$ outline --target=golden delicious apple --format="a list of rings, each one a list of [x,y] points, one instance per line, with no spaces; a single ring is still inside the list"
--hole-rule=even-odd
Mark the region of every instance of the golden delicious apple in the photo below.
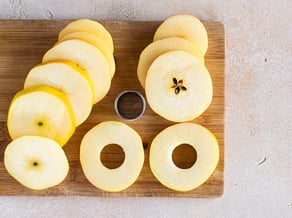
[[[83,171],[87,179],[96,187],[106,191],[113,192],[124,190],[134,183],[140,174],[144,161],[144,152],[141,138],[136,131],[124,123],[115,121],[105,121],[95,126],[86,134],[82,140],[80,148],[80,160]],[[124,162],[118,168],[112,169],[105,167],[100,158],[103,148],[110,144],[117,144],[123,149],[125,156]]]
[[[15,139],[25,135],[33,135],[47,137],[56,141],[62,146],[68,141],[74,132],[75,128],[75,119],[73,111],[69,102],[65,94],[52,87],[44,86],[36,86],[19,91],[14,97],[9,108],[7,122],[8,131],[12,139]]]
[[[199,59],[193,55],[187,52],[179,50],[176,50],[160,55],[151,65],[147,73],[145,88],[146,97],[149,105],[155,113],[170,121],[179,122],[190,121],[202,114],[209,106],[212,100],[213,90],[211,77],[208,71]]]
[[[147,72],[150,66],[156,58],[164,53],[174,50],[182,50],[190,53],[194,55],[204,64],[204,57],[202,53],[199,49],[198,47],[194,47],[188,40],[181,38],[175,37],[171,37],[155,41],[148,45],[141,53],[139,59],[137,70],[137,75],[140,83],[143,88],[145,88],[145,83]]]
[[[107,45],[113,54],[114,48],[112,37],[111,35],[102,24],[96,21],[88,19],[82,18],[84,19],[79,19],[71,22],[64,28],[60,31],[59,35],[58,40],[62,40],[62,39],[64,36],[73,32],[87,32],[92,33],[96,35],[102,39]]]
[[[31,189],[36,190],[40,190],[49,188],[55,186],[59,184],[65,179],[67,175],[69,170],[69,166],[67,158],[63,150],[59,144],[53,140],[44,137],[36,136],[23,136],[16,139],[9,143],[5,150],[4,155],[4,165],[9,174],[16,180],[24,186]]]
[[[111,77],[112,79],[115,73],[115,62],[113,54],[106,43],[98,36],[92,33],[88,32],[73,32],[63,36],[59,41],[60,42],[71,39],[80,39],[92,44],[98,48],[104,55],[106,58],[109,64]]]
[[[203,184],[211,175],[215,169],[219,160],[219,145],[213,133],[206,128],[198,124],[190,123],[180,123],[168,127],[160,132],[153,140],[150,147],[149,161],[151,170],[156,178],[165,186],[176,191],[189,191]],[[175,148],[182,144],[187,144],[193,147],[196,151],[197,155],[197,159],[193,166],[187,169],[180,168],[175,165],[172,158],[172,153]]]
[[[45,85],[53,87],[63,92],[67,97],[70,103],[73,110],[77,126],[86,120],[90,113],[92,108],[93,102],[93,86],[91,81],[87,73],[75,64],[69,61],[50,61],[52,62],[43,63],[32,68],[25,79],[24,88],[27,88],[41,85]]]
[[[166,19],[157,29],[154,35],[154,41],[165,38],[172,37],[181,37],[186,39],[193,43],[194,47],[199,47],[203,55],[205,55],[207,51],[208,47],[208,35],[204,25],[203,24],[199,19],[193,16],[189,15],[181,14],[183,15],[178,15],[172,16]]]
[[[52,48],[46,52],[43,58],[43,62],[59,60],[68,60],[76,64],[88,73],[89,77],[92,82],[94,90],[94,103],[96,103],[103,99],[108,92],[110,88],[111,82],[111,78],[110,73],[109,64],[107,60],[103,54],[98,48],[91,44],[82,40],[77,39],[65,40],[67,41],[60,42]]]

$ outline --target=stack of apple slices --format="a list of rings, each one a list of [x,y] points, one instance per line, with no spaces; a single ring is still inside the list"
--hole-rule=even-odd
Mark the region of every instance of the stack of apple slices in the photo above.
[[[194,119],[203,113],[209,106],[212,100],[213,93],[213,89],[211,77],[205,65],[204,57],[208,47],[208,38],[206,29],[199,19],[190,15],[176,15],[166,19],[157,29],[154,35],[154,40],[141,52],[137,69],[137,74],[140,84],[145,90],[147,101],[152,110],[165,119],[175,122],[185,122],[168,127],[160,132],[153,140],[150,147],[149,160],[150,168],[155,177],[165,186],[172,190],[181,191],[189,191],[203,184],[210,176],[216,168],[219,158],[219,148],[217,140],[211,131],[200,125],[186,122]],[[174,149],[182,144],[188,144],[196,150],[197,154],[197,161],[193,166],[187,169],[182,169],[176,166],[173,161],[172,156]]]
[[[83,123],[88,117],[94,104],[102,100],[109,91],[115,71],[115,65],[113,53],[113,41],[111,36],[104,26],[97,22],[87,19],[81,19],[69,23],[59,34],[58,41],[52,48],[47,51],[43,57],[42,63],[32,68],[25,79],[24,88],[15,95],[10,105],[7,122],[8,130],[13,141],[6,147],[4,161],[5,167],[10,175],[23,185],[31,189],[45,189],[56,185],[62,182],[68,174],[69,166],[65,153],[61,147],[65,145],[71,137],[74,132],[76,127]]]
[[[176,15],[167,19],[159,26],[154,35],[154,41],[145,48],[140,55],[137,70],[137,75],[141,85],[145,90],[147,100],[149,105],[154,112],[168,120],[176,122],[180,122],[189,121],[197,117],[207,109],[212,100],[212,81],[209,73],[204,64],[204,59],[208,46],[208,38],[206,29],[199,19],[190,15]]]

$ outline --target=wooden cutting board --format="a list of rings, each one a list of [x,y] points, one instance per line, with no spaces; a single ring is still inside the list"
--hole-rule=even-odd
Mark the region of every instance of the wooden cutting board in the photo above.
[[[213,22],[204,22],[209,36],[209,48],[205,58],[205,62],[213,80],[214,90],[214,97],[211,105],[204,114],[192,121],[203,125],[211,130],[216,136],[220,145],[220,158],[218,166],[208,181],[198,188],[187,192],[178,192],[170,190],[159,183],[150,171],[149,164],[149,149],[152,139],[162,130],[173,123],[165,120],[157,115],[147,106],[144,116],[137,121],[122,121],[114,112],[114,99],[122,90],[133,89],[145,94],[136,77],[136,69],[140,52],[151,42],[155,30],[161,22],[127,21],[100,21],[112,34],[115,46],[116,74],[112,81],[111,89],[107,96],[99,103],[95,105],[90,116],[85,123],[78,127],[74,135],[64,148],[70,163],[70,170],[69,174],[63,183],[55,187],[42,191],[32,191],[22,186],[8,175],[3,165],[3,154],[6,146],[11,140],[8,134],[6,126],[7,113],[10,102],[15,93],[22,89],[25,77],[31,68],[40,62],[44,53],[56,42],[58,32],[70,21],[13,20],[15,21],[0,21],[0,195],[35,195],[48,196],[52,195],[81,196],[100,196],[171,197],[217,197],[222,195],[224,186],[224,83],[224,62],[225,58],[224,27],[221,23]],[[145,148],[145,162],[141,174],[135,183],[129,189],[116,193],[109,193],[97,189],[89,183],[82,172],[79,160],[79,148],[81,139],[88,130],[97,124],[107,120],[114,120],[121,121],[131,126],[141,135]],[[187,158],[181,153],[176,157],[184,162],[188,162]]]

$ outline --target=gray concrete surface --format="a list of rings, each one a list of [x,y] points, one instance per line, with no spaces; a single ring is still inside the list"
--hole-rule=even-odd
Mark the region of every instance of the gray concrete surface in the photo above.
[[[0,197],[0,217],[276,217],[292,217],[292,69],[292,0],[192,0],[172,0],[164,1],[144,0],[140,1],[116,0],[109,1],[101,0],[73,0],[69,1],[51,0],[0,0],[0,19],[73,19],[83,17],[98,19],[125,20],[161,20],[173,14],[186,13],[194,15],[203,20],[224,22],[226,30],[226,112],[225,123],[226,127],[225,140],[225,192],[221,198],[209,199],[126,198],[70,197]],[[256,163],[266,157],[266,162],[260,164]]]

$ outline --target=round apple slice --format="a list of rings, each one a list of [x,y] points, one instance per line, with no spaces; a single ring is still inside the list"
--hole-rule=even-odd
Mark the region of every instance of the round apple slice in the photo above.
[[[72,39],[78,39],[83,40],[94,45],[95,46],[103,53],[107,60],[109,64],[111,77],[112,79],[115,73],[115,62],[114,57],[111,51],[106,43],[98,36],[89,32],[73,32],[68,34],[67,34],[62,37],[59,42]]]
[[[76,126],[80,125],[83,122],[87,119],[91,111],[93,103],[93,86],[86,72],[76,65],[69,61],[56,61],[52,62],[49,62],[38,65],[31,69],[26,78],[24,84],[24,88],[27,88],[41,85],[45,85],[53,87],[63,92],[67,97],[70,103],[73,110],[76,122]]]
[[[189,191],[203,184],[211,175],[217,166],[219,159],[219,145],[214,135],[206,128],[200,125],[192,123],[181,123],[168,127],[160,132],[152,141],[150,149],[149,160],[151,170],[156,178],[165,186],[171,189],[179,191]],[[196,162],[190,168],[184,169],[177,167],[173,161],[172,156],[174,149],[183,144],[187,144],[193,147],[196,151],[197,155]]]
[[[107,121],[99,124],[94,127],[86,134],[82,140],[80,148],[80,160],[83,171],[87,179],[96,187],[109,192],[115,192],[123,190],[127,188],[135,182],[141,172],[144,161],[144,152],[141,138],[135,130],[123,123],[115,121]],[[118,145],[123,149],[125,156],[123,163],[118,168],[112,169],[107,168],[102,162],[100,157],[104,147],[110,144],[114,144]]]
[[[4,154],[4,165],[9,174],[16,180],[24,186],[33,190],[40,190],[49,188],[55,186],[59,184],[65,179],[67,175],[69,170],[69,166],[67,158],[63,150],[58,143],[48,138],[37,136],[23,136],[11,142],[6,148]]]
[[[62,39],[64,36],[73,32],[88,32],[96,35],[102,39],[107,45],[112,53],[113,53],[114,49],[113,40],[111,35],[102,24],[96,21],[88,19],[83,19],[85,18],[77,20],[71,22],[64,28],[60,31],[58,38],[58,40],[62,40]]]
[[[33,135],[47,137],[56,141],[62,146],[70,139],[75,129],[75,120],[72,108],[66,96],[66,95],[54,88],[46,86],[37,86],[35,87],[29,88],[19,91],[14,97],[10,105],[8,113],[7,125],[9,133],[12,139],[15,139],[25,135]]]
[[[107,60],[100,50],[93,45],[82,40],[76,39],[71,39],[59,43],[52,48],[46,52],[43,58],[43,62],[58,60],[68,60],[76,64],[80,67],[87,72],[93,84],[94,92],[94,104],[102,100],[110,89],[111,81],[109,66],[109,64]]]
[[[146,97],[149,105],[154,112],[168,120],[176,122],[180,122],[189,121],[197,117],[205,111],[211,103],[213,90],[212,87],[212,81],[209,72],[201,62],[193,55],[187,52],[178,50],[165,53],[160,56],[153,62],[148,71],[146,79],[145,88]]]
[[[171,38],[167,38],[155,41],[150,44],[144,49],[140,55],[140,56],[137,69],[137,75],[140,83],[143,88],[145,88],[145,84],[146,76],[148,70],[153,61],[159,56],[169,51],[176,50],[182,50],[190,53],[194,55],[204,64],[204,57],[202,53],[199,49],[198,47],[194,47],[191,42],[185,39],[176,37],[169,37]]]
[[[181,37],[186,39],[193,43],[195,47],[199,47],[203,55],[205,55],[207,51],[208,47],[208,36],[205,27],[201,21],[195,17],[190,15],[176,15],[168,18],[158,27],[154,35],[154,41],[165,38],[170,37]]]

